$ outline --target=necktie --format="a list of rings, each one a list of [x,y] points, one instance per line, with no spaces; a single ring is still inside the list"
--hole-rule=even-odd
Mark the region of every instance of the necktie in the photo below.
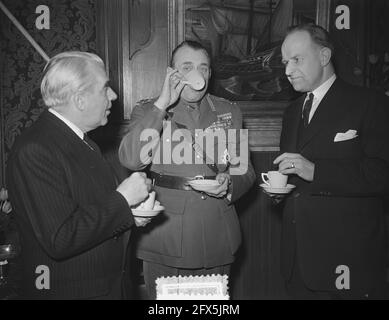
[[[187,107],[191,116],[194,120],[195,122],[199,122],[198,121],[200,117],[200,106],[192,106],[188,105]]]
[[[303,121],[305,129],[308,126],[309,122],[309,115],[312,107],[314,96],[313,92],[308,95],[308,101],[307,99],[303,107]]]
[[[83,140],[84,142],[90,149],[99,153],[101,153],[101,152],[97,144],[91,139],[86,135],[88,134],[84,134]]]

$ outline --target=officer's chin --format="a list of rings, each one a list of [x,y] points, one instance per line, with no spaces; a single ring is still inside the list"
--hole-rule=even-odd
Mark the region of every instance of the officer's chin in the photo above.
[[[197,91],[192,89],[187,86],[186,86],[183,91],[181,97],[181,98],[187,102],[189,102],[193,103],[198,102],[202,100],[206,93],[206,88],[200,91]]]

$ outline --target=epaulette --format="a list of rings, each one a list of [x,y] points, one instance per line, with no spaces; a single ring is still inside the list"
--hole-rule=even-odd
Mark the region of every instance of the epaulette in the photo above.
[[[136,106],[141,106],[149,103],[155,100],[155,98],[145,98],[147,99],[142,99],[136,102]]]
[[[210,94],[210,96],[211,98],[216,100],[222,102],[228,103],[232,105],[236,105],[236,102],[232,101],[229,100],[222,97],[215,96]]]

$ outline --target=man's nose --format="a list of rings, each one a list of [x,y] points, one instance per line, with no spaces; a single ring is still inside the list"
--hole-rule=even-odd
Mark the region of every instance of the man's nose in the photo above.
[[[287,63],[285,66],[285,73],[287,77],[290,77],[292,75],[293,71],[293,69],[290,63]]]
[[[113,101],[117,99],[117,95],[113,89],[111,88],[109,88],[109,97],[110,101]]]

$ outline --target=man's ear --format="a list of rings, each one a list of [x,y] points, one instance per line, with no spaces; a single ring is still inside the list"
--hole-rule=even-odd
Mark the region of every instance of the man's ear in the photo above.
[[[328,47],[323,47],[320,51],[320,56],[321,64],[323,67],[328,65],[329,64],[331,59],[332,53],[331,49],[327,48]]]
[[[80,93],[74,93],[71,98],[74,106],[78,109],[78,110],[83,111],[85,107],[84,98]]]

